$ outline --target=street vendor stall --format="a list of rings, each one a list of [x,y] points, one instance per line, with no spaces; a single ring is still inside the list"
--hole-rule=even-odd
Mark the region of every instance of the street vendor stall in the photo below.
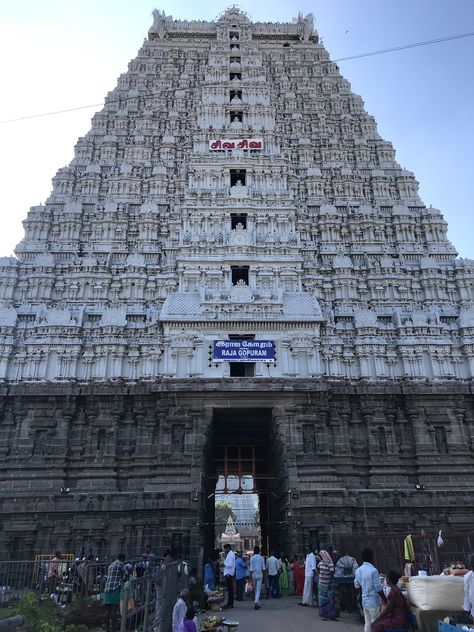
[[[443,575],[439,576],[419,576],[411,577],[407,589],[410,611],[416,616],[419,632],[436,632],[438,628],[438,621],[442,621],[447,617],[463,613],[462,607],[464,594],[464,585],[462,576]]]

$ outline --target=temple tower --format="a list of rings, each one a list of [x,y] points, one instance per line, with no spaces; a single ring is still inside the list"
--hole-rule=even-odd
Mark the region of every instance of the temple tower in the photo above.
[[[147,39],[75,148],[74,159],[54,175],[52,192],[45,205],[32,207],[24,223],[25,235],[14,256],[0,259],[0,380],[2,384],[0,447],[7,484],[3,500],[6,515],[0,543],[4,555],[88,546],[137,549],[147,540],[195,556],[212,540],[203,527],[212,523],[212,510],[205,503],[220,472],[216,451],[235,442],[240,451],[245,441],[225,425],[225,408],[236,426],[247,427],[254,446],[268,451],[256,492],[266,497],[269,523],[261,528],[275,543],[294,547],[310,540],[337,541],[338,535],[380,530],[389,519],[395,530],[445,524],[448,516],[435,508],[455,504],[450,520],[459,525],[473,519],[468,490],[473,484],[474,438],[472,383],[474,372],[474,261],[456,259],[441,212],[422,203],[414,175],[397,164],[392,144],[379,136],[376,125],[319,40],[311,14],[288,23],[256,23],[234,6],[213,22],[180,21],[156,10]],[[416,485],[432,488],[430,496],[417,494]],[[106,516],[119,511],[113,525]]]

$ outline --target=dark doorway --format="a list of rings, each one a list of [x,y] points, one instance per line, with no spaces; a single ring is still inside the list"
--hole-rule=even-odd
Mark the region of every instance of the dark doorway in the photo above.
[[[253,377],[255,374],[255,363],[247,362],[229,362],[230,372],[230,377]]]
[[[203,527],[203,536],[208,555],[215,549],[220,537],[225,530],[225,524],[216,524],[215,511],[215,497],[222,499],[223,494],[230,496],[236,495],[255,494],[258,499],[258,513],[261,544],[266,551],[270,547],[276,550],[289,550],[292,537],[292,524],[287,516],[288,500],[288,487],[285,464],[283,459],[284,451],[279,440],[273,431],[272,408],[215,408],[213,414],[213,421],[209,436],[206,457],[206,469],[203,479],[205,486],[203,493],[205,501]],[[250,538],[256,536],[246,532],[245,527],[250,525],[239,523],[239,518],[236,514],[235,527],[237,532],[242,531],[242,550],[247,539],[250,545]]]

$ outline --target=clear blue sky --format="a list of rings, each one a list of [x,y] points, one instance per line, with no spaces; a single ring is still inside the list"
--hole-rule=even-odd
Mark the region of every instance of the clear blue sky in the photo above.
[[[380,135],[394,143],[399,163],[414,172],[419,181],[424,202],[441,209],[449,225],[449,236],[461,256],[474,258],[474,204],[470,189],[474,173],[474,83],[473,79],[474,37],[340,63],[341,72],[365,101],[366,109],[377,119]],[[222,2],[147,1],[141,0],[3,0],[0,7],[0,53],[3,96],[0,102],[0,120],[102,102],[106,93],[115,87],[119,74],[125,72],[129,61],[135,56],[151,23],[151,11],[155,6],[180,19],[213,19],[228,6]],[[297,4],[286,2],[261,0],[257,3],[243,2],[237,4],[255,20],[288,22],[299,12],[314,12],[317,29],[332,59],[419,41],[474,31],[474,0],[302,0]],[[0,236],[0,255],[9,255],[22,236],[21,222],[30,206],[46,200],[51,188],[51,179],[57,170],[72,160],[75,141],[88,130],[94,109],[0,125],[0,170],[2,197],[2,230]]]

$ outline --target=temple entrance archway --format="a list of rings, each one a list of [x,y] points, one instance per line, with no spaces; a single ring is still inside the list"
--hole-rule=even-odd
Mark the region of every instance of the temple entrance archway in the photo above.
[[[202,533],[207,555],[211,555],[216,547],[216,539],[225,529],[225,525],[216,522],[215,503],[216,499],[229,498],[237,496],[255,495],[258,500],[258,525],[260,529],[260,543],[265,550],[274,549],[278,551],[287,547],[291,539],[291,524],[287,518],[288,490],[284,452],[274,428],[272,408],[236,408],[214,408],[212,422],[206,445],[203,498],[203,512]],[[238,532],[240,526],[244,527],[246,521],[237,515],[235,527]],[[245,537],[240,541],[245,544]]]

